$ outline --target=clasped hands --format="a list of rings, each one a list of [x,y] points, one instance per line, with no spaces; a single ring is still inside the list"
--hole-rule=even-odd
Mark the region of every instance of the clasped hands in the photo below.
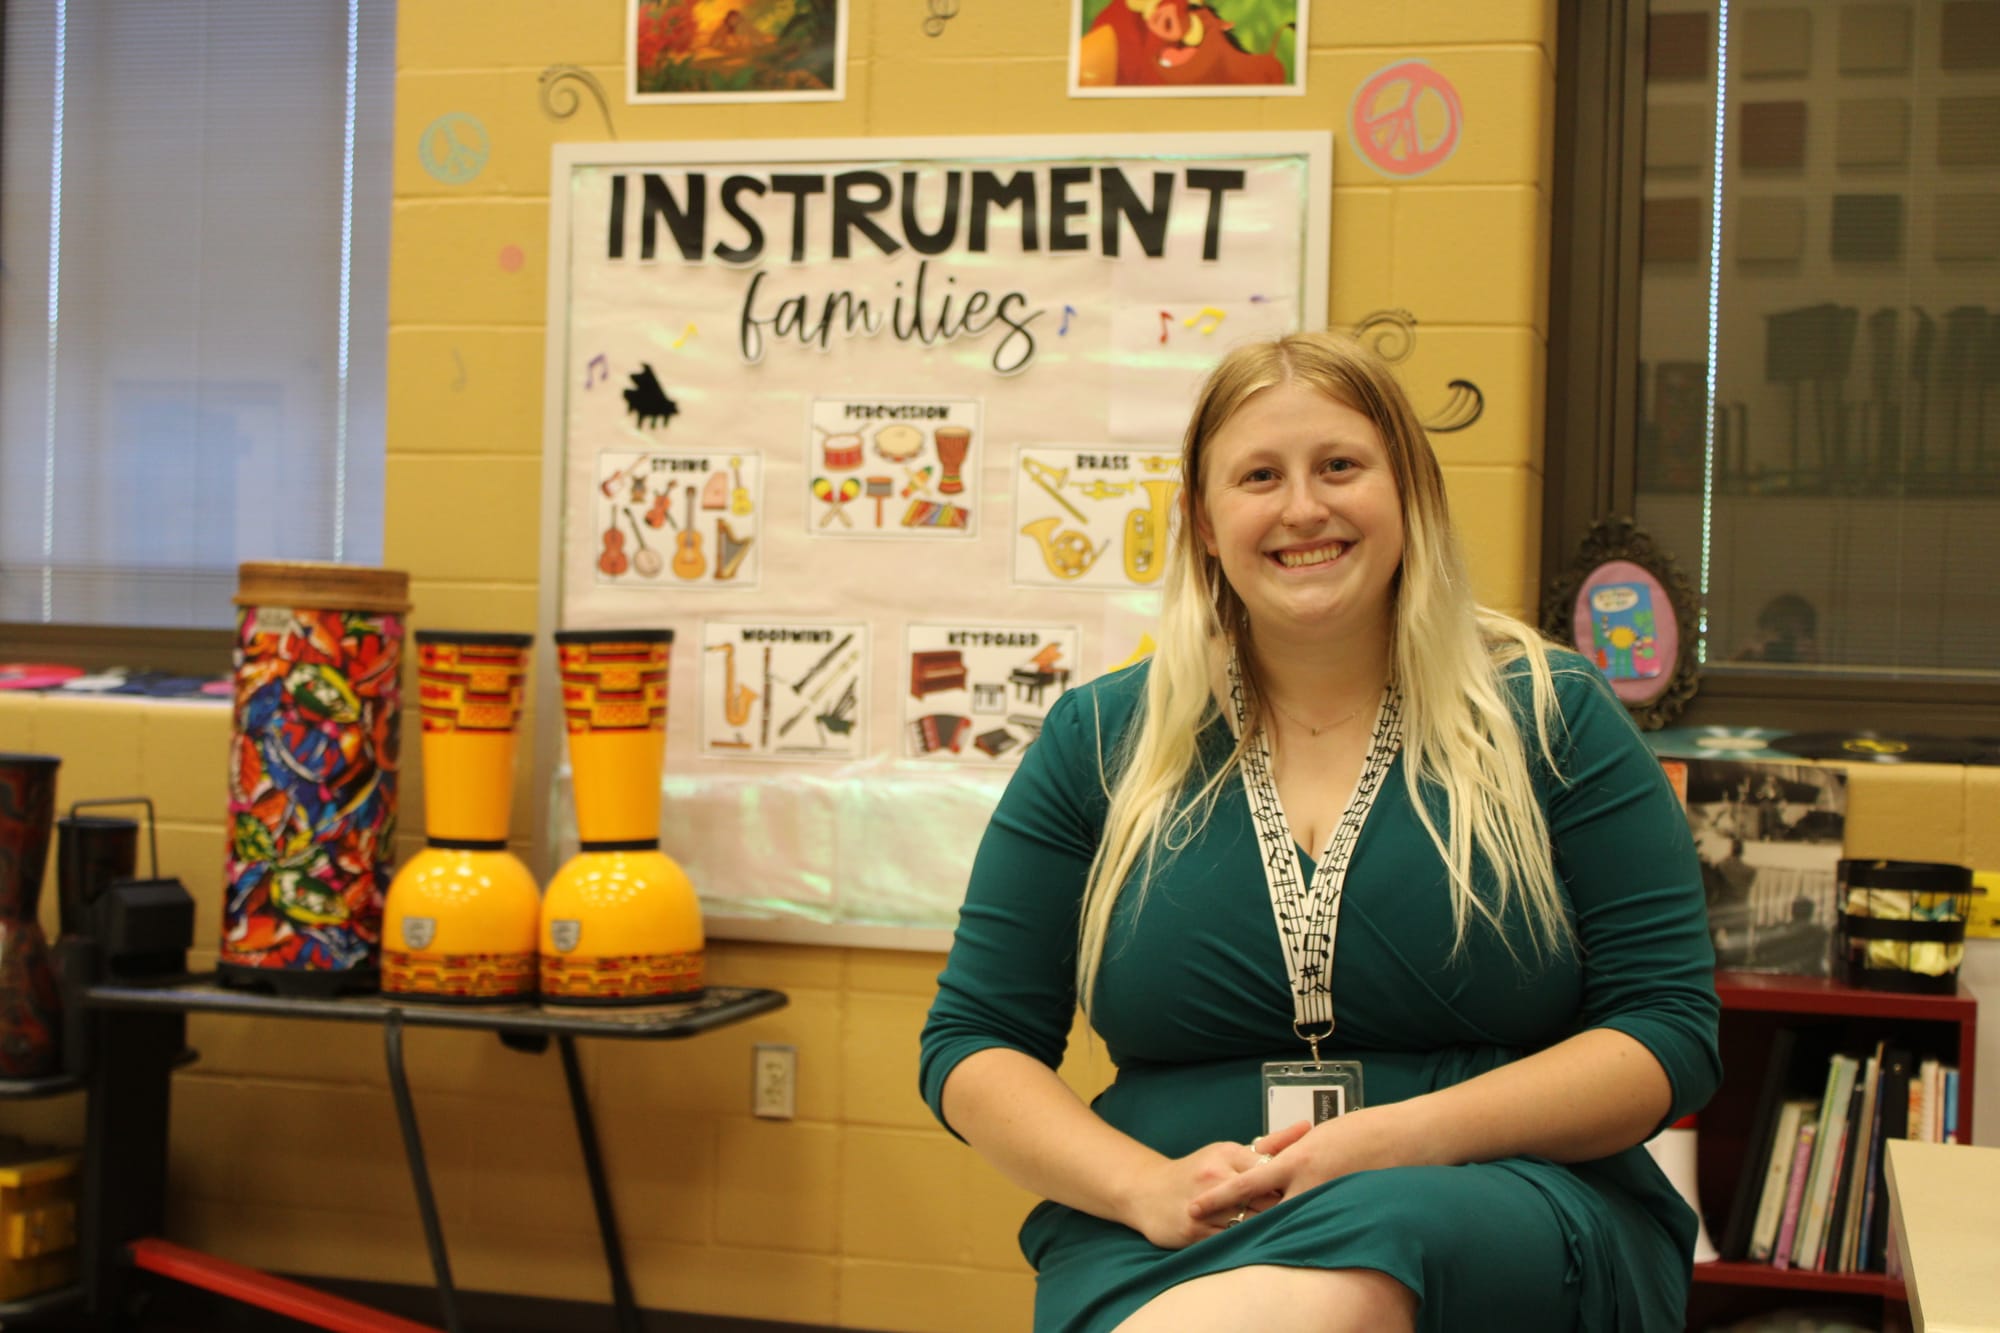
[[[1214,1142],[1178,1159],[1163,1159],[1134,1190],[1128,1222],[1160,1248],[1179,1249],[1215,1234],[1244,1219],[1325,1182],[1355,1172],[1406,1164],[1414,1160],[1398,1147],[1392,1127],[1395,1117],[1380,1114],[1386,1107],[1359,1111],[1314,1125],[1303,1120],[1246,1143]]]

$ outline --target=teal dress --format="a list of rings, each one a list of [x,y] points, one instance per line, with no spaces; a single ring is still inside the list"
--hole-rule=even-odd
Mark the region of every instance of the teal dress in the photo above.
[[[1594,1027],[1620,1030],[1656,1056],[1673,1088],[1668,1124],[1702,1106],[1719,1082],[1713,964],[1696,859],[1682,809],[1615,698],[1582,657],[1553,653],[1561,718],[1551,728],[1558,775],[1531,759],[1579,947],[1554,957],[1517,962],[1490,927],[1476,924],[1456,959],[1444,864],[1412,811],[1398,755],[1359,837],[1346,879],[1332,971],[1336,1032],[1322,1055],[1362,1062],[1366,1103],[1380,1106],[1456,1083]],[[1132,1229],[1047,1201],[1030,1212],[1019,1239],[1037,1274],[1036,1333],[1108,1331],[1161,1291],[1191,1278],[1253,1264],[1382,1270],[1417,1293],[1420,1329],[1665,1333],[1682,1328],[1696,1219],[1640,1146],[1601,1160],[1563,1165],[1530,1156],[1452,1167],[1406,1167],[1357,1173],[1325,1183],[1181,1250],[1158,1249]],[[1122,895],[1105,953],[1093,1023],[1118,1071],[1092,1107],[1105,1121],[1171,1158],[1218,1140],[1247,1141],[1261,1131],[1260,1064],[1305,1056],[1292,1030],[1292,1001],[1245,792],[1233,775],[1204,830],[1158,871],[1139,911]],[[956,935],[922,1038],[920,1088],[936,1114],[950,1070],[979,1049],[1007,1046],[1057,1067],[1073,1020],[1077,907],[1108,804],[1103,778],[1120,736],[1142,715],[1144,664],[1064,694],[1004,795],[979,850]],[[1203,763],[1222,763],[1233,741],[1219,718],[1201,736]],[[1525,667],[1509,674],[1518,714],[1527,715]],[[1518,913],[1506,922],[1516,944],[1528,938]]]

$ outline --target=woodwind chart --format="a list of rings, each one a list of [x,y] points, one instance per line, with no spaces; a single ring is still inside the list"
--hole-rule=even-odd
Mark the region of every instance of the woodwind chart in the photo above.
[[[716,934],[880,943],[875,927],[948,928],[991,805],[1062,694],[1132,659],[1146,641],[1180,519],[1179,443],[1199,381],[1232,343],[1326,323],[1331,136],[1292,134],[558,145],[551,184],[542,628],[673,628],[662,840],[695,879]],[[551,671],[538,671],[536,768],[561,800]]]

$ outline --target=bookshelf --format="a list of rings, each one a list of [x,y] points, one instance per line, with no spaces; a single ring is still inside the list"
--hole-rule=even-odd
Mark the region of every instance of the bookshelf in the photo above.
[[[1978,1003],[1970,996],[1908,994],[1853,988],[1832,979],[1720,971],[1714,979],[1721,1004],[1720,1044],[1724,1084],[1701,1114],[1697,1178],[1710,1235],[1721,1238],[1745,1159],[1761,1156],[1763,1145],[1751,1143],[1757,1101],[1775,1032],[1784,1027],[1819,1030],[1856,1050],[1886,1038],[1960,1068],[1958,1119],[1961,1141],[1971,1141]],[[1727,1261],[1695,1265],[1688,1328],[1695,1329],[1786,1305],[1848,1304],[1861,1316],[1900,1321],[1903,1283],[1876,1273],[1836,1274]]]

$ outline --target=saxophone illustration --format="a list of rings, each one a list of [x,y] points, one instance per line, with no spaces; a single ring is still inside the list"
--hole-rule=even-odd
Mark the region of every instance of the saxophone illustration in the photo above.
[[[749,720],[754,702],[758,696],[757,692],[746,685],[740,685],[737,680],[734,667],[734,643],[709,645],[708,651],[719,651],[724,654],[725,670],[724,702],[726,719],[729,725],[740,728]]]

